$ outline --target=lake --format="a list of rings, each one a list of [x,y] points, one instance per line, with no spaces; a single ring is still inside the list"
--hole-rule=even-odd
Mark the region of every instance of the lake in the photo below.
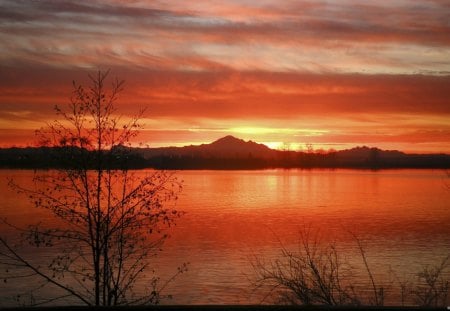
[[[294,249],[299,246],[300,233],[308,228],[319,236],[321,245],[336,243],[340,253],[353,266],[361,269],[359,280],[362,287],[369,287],[369,280],[364,272],[362,259],[352,234],[356,235],[363,245],[369,265],[376,281],[386,286],[386,299],[388,303],[399,304],[399,298],[395,279],[414,280],[416,274],[424,265],[440,263],[450,252],[450,196],[449,179],[442,170],[338,170],[273,170],[251,171],[180,171],[176,174],[184,181],[184,189],[175,205],[186,213],[170,231],[171,236],[154,264],[162,280],[169,278],[183,262],[189,262],[189,271],[181,275],[165,289],[165,293],[173,295],[172,299],[163,302],[169,304],[251,304],[261,302],[266,293],[255,291],[251,284],[254,274],[251,263],[255,258],[274,259],[279,256],[281,247]],[[25,223],[32,219],[47,219],[43,212],[31,207],[25,198],[18,196],[7,187],[6,177],[12,177],[19,182],[25,182],[33,177],[33,171],[21,170],[0,170],[1,215],[16,223]],[[0,286],[2,306],[12,303],[9,297],[21,283],[16,283]],[[147,171],[137,171],[138,175]]]

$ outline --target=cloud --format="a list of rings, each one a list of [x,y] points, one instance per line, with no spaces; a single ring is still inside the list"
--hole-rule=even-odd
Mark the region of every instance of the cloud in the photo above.
[[[118,64],[141,67],[162,68],[167,64],[181,68],[208,69],[208,64],[212,63],[236,69],[288,71],[294,70],[354,72],[364,70],[375,73],[388,72],[401,73],[450,71],[448,60],[450,41],[446,4],[437,1],[413,5],[406,2],[395,1],[381,4],[364,4],[352,1],[333,2],[317,1],[304,1],[283,3],[268,1],[263,3],[231,1],[216,3],[208,1],[182,5],[177,1],[155,2],[148,3],[138,2],[95,1],[87,3],[43,0],[39,1],[5,1],[0,14],[2,47],[1,59],[5,64],[24,60],[56,66],[71,66],[88,67]],[[196,61],[186,64],[186,59]]]
[[[201,0],[188,2],[180,0],[160,1],[140,1],[99,0],[84,2],[67,0],[51,1],[3,0],[0,5],[0,128],[25,132],[53,118],[53,105],[68,103],[72,80],[86,82],[87,74],[99,69],[112,69],[112,74],[126,80],[126,88],[119,101],[120,111],[127,117],[143,106],[149,106],[150,133],[161,140],[193,142],[227,133],[235,129],[261,129],[259,136],[262,141],[288,139],[288,129],[327,130],[327,135],[320,135],[315,138],[330,145],[330,138],[340,142],[362,140],[394,143],[402,140],[424,145],[426,140],[443,143],[449,129],[450,44],[448,14],[450,3],[441,0],[364,2],[352,0],[332,1],[319,0],[283,1],[215,1]],[[266,132],[267,128],[279,129],[278,133]],[[300,131],[298,138],[308,139]]]
[[[112,74],[126,80],[126,89],[121,101],[126,113],[136,110],[136,106],[149,106],[154,117],[242,118],[246,119],[263,118],[294,118],[306,115],[319,116],[325,114],[346,115],[366,113],[450,114],[450,107],[448,103],[448,86],[450,82],[450,76],[400,75],[326,74],[265,72],[261,71],[243,72],[230,70],[194,71],[173,71],[135,70],[119,67],[112,70]],[[67,102],[70,95],[72,79],[85,83],[89,70],[54,69],[25,66],[23,68],[3,66],[0,71],[0,79],[5,82],[0,85],[2,109],[38,110],[44,105],[49,108],[55,104]]]

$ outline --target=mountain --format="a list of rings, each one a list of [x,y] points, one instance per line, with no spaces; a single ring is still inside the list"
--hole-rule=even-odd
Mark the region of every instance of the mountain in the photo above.
[[[208,145],[204,145],[208,149],[213,152],[217,152],[223,154],[243,154],[247,155],[251,153],[255,155],[263,155],[272,151],[272,150],[265,145],[256,143],[252,141],[245,141],[241,139],[236,138],[230,135],[224,137],[219,139]]]
[[[395,150],[384,150],[364,146],[330,153],[311,153],[291,151],[282,151],[270,149],[266,145],[240,139],[229,135],[219,139],[209,144],[195,145],[180,147],[175,147],[132,149],[144,158],[148,166],[160,168],[191,169],[250,169],[273,168],[367,168],[375,169],[384,168],[450,168],[450,155],[440,154],[428,154],[424,155],[414,154],[408,154]]]
[[[253,169],[276,168],[354,168],[371,169],[394,168],[429,168],[450,169],[450,155],[444,154],[408,154],[394,150],[384,150],[364,146],[330,153],[315,153],[272,150],[265,145],[251,141],[247,141],[231,136],[226,136],[208,144],[194,145],[182,147],[140,148],[117,147],[109,152],[112,160],[108,165],[112,167],[145,168],[178,169]],[[12,148],[0,149],[0,167],[7,168],[46,168],[69,167],[76,165],[81,154],[85,160],[91,157],[90,151],[77,149],[38,147],[40,148]]]
[[[134,150],[146,159],[149,159],[153,157],[164,156],[178,157],[183,156],[185,157],[220,158],[224,159],[237,158],[241,159],[246,158],[261,158],[266,159],[275,157],[278,151],[270,149],[266,145],[257,143],[252,141],[245,141],[230,135],[228,135],[209,144],[194,145],[182,147],[141,148]]]
[[[365,146],[357,147],[336,152],[340,157],[349,158],[358,158],[362,159],[375,157],[388,158],[396,158],[405,156],[406,154],[402,152],[395,150],[380,150],[382,149],[372,147],[372,148]]]

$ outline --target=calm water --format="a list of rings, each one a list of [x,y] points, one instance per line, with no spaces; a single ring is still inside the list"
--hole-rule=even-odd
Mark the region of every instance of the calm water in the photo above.
[[[269,170],[265,171],[182,171],[177,174],[184,182],[184,190],[176,204],[177,208],[186,212],[171,232],[171,236],[155,264],[163,279],[168,278],[182,262],[190,262],[189,271],[179,277],[166,288],[166,294],[173,294],[173,299],[166,302],[173,304],[244,304],[260,302],[264,293],[254,292],[250,284],[253,275],[250,262],[256,255],[267,259],[276,258],[280,251],[280,243],[289,248],[297,247],[301,228],[310,227],[320,232],[322,243],[336,242],[343,256],[356,267],[363,267],[355,242],[348,232],[354,232],[363,242],[369,263],[377,281],[392,287],[392,293],[386,297],[396,304],[393,276],[403,279],[413,279],[414,273],[426,264],[437,264],[450,253],[450,191],[446,186],[449,182],[443,171],[420,170],[359,171],[355,170]],[[18,182],[27,180],[32,177],[33,171],[5,171],[0,171],[1,215],[17,223],[24,223],[31,219],[46,219],[44,214],[30,207],[27,201],[11,192],[6,186],[6,176],[14,177]],[[11,284],[6,288],[0,289],[4,296],[14,291]],[[368,278],[362,273],[362,286],[368,286]]]

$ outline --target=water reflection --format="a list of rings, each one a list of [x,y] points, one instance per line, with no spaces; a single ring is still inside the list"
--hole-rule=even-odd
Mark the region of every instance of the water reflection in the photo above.
[[[389,269],[395,270],[398,275],[410,275],[424,263],[435,262],[449,253],[450,237],[450,192],[443,187],[442,172],[429,170],[367,171],[345,170],[271,170],[265,171],[182,171],[177,174],[184,180],[184,189],[177,203],[177,208],[186,212],[173,229],[163,251],[154,262],[163,279],[169,277],[182,262],[191,262],[189,272],[181,276],[166,289],[175,298],[167,303],[194,304],[212,304],[258,303],[262,296],[250,290],[247,277],[251,277],[250,257],[256,253],[273,259],[278,253],[281,240],[286,247],[297,247],[298,233],[304,226],[311,226],[320,230],[323,243],[337,240],[346,257],[356,265],[361,265],[355,244],[348,232],[352,231],[366,243],[367,255],[377,278],[384,279]],[[28,182],[33,172],[29,171],[0,171],[1,215],[15,222],[24,223],[32,219],[50,221],[43,212],[32,208],[24,198],[18,197],[6,187],[6,176],[12,176],[20,182]]]

